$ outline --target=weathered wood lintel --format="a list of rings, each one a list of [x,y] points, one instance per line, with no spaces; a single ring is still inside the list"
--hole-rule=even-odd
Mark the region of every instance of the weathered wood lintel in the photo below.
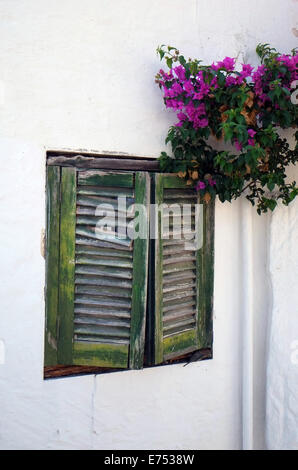
[[[80,155],[53,155],[49,154],[47,158],[47,166],[67,166],[85,169],[97,169],[120,170],[143,171],[159,171],[159,162],[160,161],[142,158],[129,158],[106,156],[87,156],[79,154]]]

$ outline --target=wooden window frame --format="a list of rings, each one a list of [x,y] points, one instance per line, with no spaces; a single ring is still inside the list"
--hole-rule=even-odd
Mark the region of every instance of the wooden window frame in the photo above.
[[[63,152],[57,151],[48,151],[46,158],[46,166],[74,167],[79,169],[91,170],[89,169],[108,170],[142,171],[153,173],[160,173],[159,160],[152,158],[137,156],[131,156],[124,154],[95,153],[67,151]],[[208,250],[201,253],[203,270],[202,270],[204,286],[205,293],[204,298],[204,313],[201,324],[206,340],[204,347],[200,348],[200,360],[211,359],[213,355],[213,321],[212,317],[213,303],[213,277],[214,255],[214,207],[211,207],[206,213],[204,228],[204,239],[206,239]],[[151,249],[149,249],[149,285],[146,324],[145,353],[144,368],[153,367],[157,367],[171,364],[186,363],[190,358],[193,353],[188,353],[174,359],[167,360],[159,364],[155,365],[153,359],[154,355],[153,334],[154,325],[152,320],[154,315],[150,314],[153,310],[154,297],[153,293],[154,285],[154,256],[152,248],[154,240],[150,240]],[[79,375],[108,373],[121,371],[124,372],[131,369],[113,369],[105,367],[72,365],[68,366],[60,365],[44,367],[44,377],[45,379]],[[153,178],[152,179],[152,185],[154,185]],[[53,221],[48,221],[48,223],[53,223]]]

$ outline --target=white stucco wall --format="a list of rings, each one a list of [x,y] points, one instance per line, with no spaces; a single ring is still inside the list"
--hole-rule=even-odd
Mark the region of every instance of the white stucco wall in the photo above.
[[[285,211],[281,206],[274,215],[271,226],[270,271],[272,282],[272,311],[270,316],[269,343],[267,394],[267,430],[268,444],[271,449],[298,449],[298,320],[297,316],[298,310],[297,304],[298,297],[297,290],[298,268],[298,203],[297,201]],[[298,168],[293,175],[298,182]]]
[[[154,82],[154,76],[160,65],[155,55],[157,44],[166,43],[178,46],[185,54],[210,62],[226,55],[238,56],[240,60],[256,61],[254,50],[257,42],[270,42],[285,53],[297,44],[293,32],[297,2],[290,0],[188,0],[140,0],[51,0],[0,0],[0,150],[1,162],[0,185],[1,222],[0,345],[0,448],[135,449],[144,448],[242,449],[243,410],[247,405],[243,385],[243,345],[248,332],[243,327],[248,295],[253,308],[252,341],[253,373],[253,446],[264,449],[267,422],[267,446],[297,447],[297,366],[289,362],[292,342],[298,338],[296,317],[297,307],[297,203],[288,209],[278,209],[271,224],[270,217],[259,218],[244,200],[216,206],[214,341],[214,359],[185,367],[178,365],[135,371],[43,381],[44,279],[44,261],[40,252],[41,231],[45,226],[45,149],[56,148],[119,151],[156,157],[164,147],[164,137],[174,116],[164,110],[160,93]],[[269,385],[266,423],[266,373]],[[247,281],[251,272],[252,286],[248,292]]]

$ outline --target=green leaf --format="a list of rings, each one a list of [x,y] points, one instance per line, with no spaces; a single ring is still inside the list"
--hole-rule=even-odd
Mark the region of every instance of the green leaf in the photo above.
[[[166,63],[169,69],[170,68],[171,69],[172,68],[173,60],[172,58],[166,58]]]

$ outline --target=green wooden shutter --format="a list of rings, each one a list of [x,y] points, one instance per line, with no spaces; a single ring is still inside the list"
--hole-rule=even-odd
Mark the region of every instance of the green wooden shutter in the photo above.
[[[214,206],[212,202],[207,205],[203,205],[201,216],[197,219],[200,225],[203,221],[202,236],[202,247],[198,249],[188,241],[184,239],[185,233],[180,240],[173,238],[175,218],[170,218],[169,230],[166,229],[164,223],[167,213],[165,207],[158,211],[157,218],[157,238],[155,246],[155,363],[157,364],[205,347],[210,347],[212,342],[212,322],[213,270],[213,260]],[[155,203],[160,206],[164,204],[170,205],[177,204],[181,209],[181,222],[183,218],[182,204],[192,205],[191,225],[190,229],[194,229],[195,216],[194,205],[199,203],[197,192],[175,175],[157,174],[155,178]]]
[[[122,217],[125,213],[129,222],[134,223],[133,203],[149,205],[149,181],[147,173],[135,172],[106,172],[95,170],[78,171],[74,168],[62,168],[60,187],[60,239],[58,275],[58,311],[46,314],[50,318],[56,315],[57,323],[57,348],[58,364],[92,365],[105,367],[126,368],[140,368],[143,364],[147,283],[148,239],[148,220],[146,220],[146,237],[134,240],[119,237],[117,196],[126,196],[126,207],[122,208]],[[99,204],[107,204],[116,211],[115,233],[101,234],[99,240],[97,223],[101,219],[97,211]],[[50,214],[57,208],[48,207]],[[46,280],[50,278],[49,268]],[[104,215],[112,217],[112,213]],[[48,252],[49,260],[52,254]]]
[[[47,209],[46,256],[46,291],[45,346],[45,366],[52,366],[56,365],[58,361],[57,356],[57,323],[58,301],[59,277],[59,243],[60,221],[60,167],[47,167],[46,183],[47,193]]]

